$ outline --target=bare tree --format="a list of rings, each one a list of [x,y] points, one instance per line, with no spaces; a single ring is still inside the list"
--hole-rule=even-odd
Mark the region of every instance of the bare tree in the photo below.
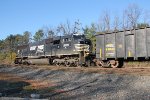
[[[108,31],[106,32],[110,31],[110,13],[109,15],[108,11],[103,11],[102,15],[100,17],[98,22],[96,26],[97,27],[97,31],[100,32],[104,32]]]
[[[101,16],[97,24],[96,25],[98,33],[99,32],[104,32],[106,29],[104,23],[104,21],[102,17]]]
[[[56,28],[44,26],[42,29],[44,34],[44,38],[50,38],[56,35],[57,34],[56,29]]]
[[[113,24],[115,32],[116,31],[119,29],[120,23],[119,18],[120,17],[116,16],[114,18],[114,23]]]
[[[64,24],[60,24],[57,28],[57,33],[60,33],[61,36],[62,34],[65,35],[67,34],[66,26]]]
[[[49,28],[47,26],[43,26],[42,29],[44,34],[44,38],[47,38],[48,36],[48,32]]]
[[[71,25],[69,20],[67,20],[66,25],[67,34],[70,34],[71,32]]]
[[[80,24],[79,20],[74,22],[73,26],[69,21],[68,19],[65,24],[60,24],[57,28],[57,32],[63,35],[73,34],[77,34],[81,28],[81,25],[80,27],[81,23]]]
[[[127,21],[126,11],[124,9],[122,17],[122,28],[124,29],[128,28],[128,23],[127,25],[128,19]]]
[[[82,25],[79,20],[78,18],[78,20],[74,22],[74,25],[72,33],[75,34],[79,34],[81,30],[82,26]]]
[[[104,31],[110,31],[110,15],[106,10],[103,15],[105,15],[103,17],[104,25],[106,30]]]
[[[142,10],[137,6],[139,5],[134,4],[130,4],[132,5],[129,5],[127,9],[125,11],[127,16],[130,23],[130,27],[132,28],[136,28],[136,26],[140,17],[140,16],[142,12]]]

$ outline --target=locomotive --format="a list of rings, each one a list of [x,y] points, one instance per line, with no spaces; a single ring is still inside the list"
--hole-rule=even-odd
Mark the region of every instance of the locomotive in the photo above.
[[[92,44],[90,40],[88,39],[86,39],[85,35],[73,34],[72,35],[60,36],[56,36],[52,38],[45,39],[41,41],[33,42],[35,43],[30,43],[26,45],[22,45],[17,47],[17,56],[15,60],[15,64],[48,64],[52,65],[54,64],[58,66],[63,65],[68,67],[71,66],[79,66],[86,65],[90,66],[90,65],[92,62],[91,57],[92,59]]]

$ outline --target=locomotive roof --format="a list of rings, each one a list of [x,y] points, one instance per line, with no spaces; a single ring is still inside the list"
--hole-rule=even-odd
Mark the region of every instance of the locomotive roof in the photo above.
[[[55,36],[52,38],[42,39],[44,40],[33,42],[25,45],[21,45],[17,47],[19,48],[23,48],[28,46],[41,45],[47,43],[45,44],[50,43],[56,40],[59,40],[67,38],[72,38],[74,36],[85,36],[83,35],[79,35],[71,34],[69,35],[59,36]]]

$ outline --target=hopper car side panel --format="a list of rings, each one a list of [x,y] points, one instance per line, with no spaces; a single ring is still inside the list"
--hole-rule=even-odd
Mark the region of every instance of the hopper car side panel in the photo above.
[[[101,34],[96,35],[96,58],[98,59],[105,60],[113,58],[111,59],[118,59],[122,58],[123,59],[133,58],[134,60],[138,60],[139,58],[143,58],[145,59],[150,57],[150,28],[143,28],[145,29],[140,29],[128,30],[116,32]]]

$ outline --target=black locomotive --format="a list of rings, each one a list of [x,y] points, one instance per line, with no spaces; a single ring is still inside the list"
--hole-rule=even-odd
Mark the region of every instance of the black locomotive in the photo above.
[[[36,42],[27,44],[28,45],[22,45],[17,47],[18,52],[15,60],[15,64],[48,64],[52,65],[54,64],[58,66],[62,65],[67,66],[75,66],[90,65],[92,62],[91,57],[92,45],[90,40],[88,39],[83,35],[74,34],[72,35],[62,36],[58,36],[51,38],[45,39],[41,41]]]

